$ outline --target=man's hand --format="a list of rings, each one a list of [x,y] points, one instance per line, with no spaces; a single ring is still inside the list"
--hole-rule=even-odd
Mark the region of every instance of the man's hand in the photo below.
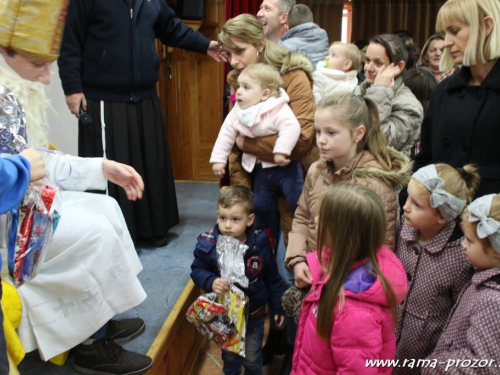
[[[80,107],[82,107],[85,112],[87,108],[87,104],[86,99],[83,93],[74,93],[76,94],[67,95],[66,98],[66,102],[71,113],[75,115],[78,119],[80,116]]]
[[[236,146],[241,150],[243,150],[243,146],[245,138],[243,135],[239,134],[238,134],[235,141]]]
[[[27,159],[31,163],[30,174],[30,182],[36,181],[46,176],[45,165],[41,155],[33,149],[28,148],[21,152],[20,155]]]
[[[227,59],[225,54],[222,49],[222,46],[219,45],[217,41],[211,41],[209,47],[207,51],[207,55],[211,57],[216,61],[219,62],[224,61],[222,62],[227,62]]]
[[[229,283],[221,278],[216,278],[218,279],[215,279],[212,285],[212,290],[219,295],[229,292],[230,288],[230,287]]]
[[[103,158],[103,174],[106,179],[122,187],[125,191],[128,199],[134,201],[142,198],[144,189],[144,184],[141,176],[136,172],[134,168],[124,164],[109,160]]]

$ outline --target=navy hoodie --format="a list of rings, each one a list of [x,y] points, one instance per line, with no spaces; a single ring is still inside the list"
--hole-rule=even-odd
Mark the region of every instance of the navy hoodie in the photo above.
[[[134,0],[131,8],[127,0],[70,0],[58,65],[63,88],[66,95],[83,92],[88,99],[121,102],[137,102],[155,95],[160,60],[155,47],[155,38],[159,38],[165,45],[181,48],[205,54],[211,42],[200,33],[183,24],[181,20],[175,17],[173,10],[166,5],[165,0]]]

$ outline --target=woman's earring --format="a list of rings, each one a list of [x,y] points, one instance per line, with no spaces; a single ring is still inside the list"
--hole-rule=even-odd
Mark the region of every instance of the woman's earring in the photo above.
[[[359,139],[357,139],[356,138],[355,143],[358,143],[359,141]]]
[[[260,58],[260,51],[256,51],[258,52],[256,53],[258,58]]]

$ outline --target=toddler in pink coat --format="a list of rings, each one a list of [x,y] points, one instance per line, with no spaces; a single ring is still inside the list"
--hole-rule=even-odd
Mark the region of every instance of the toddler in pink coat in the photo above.
[[[236,102],[234,107],[224,121],[213,149],[210,160],[214,174],[220,178],[224,176],[228,157],[235,144],[237,135],[254,138],[270,135],[279,134],[273,149],[274,163],[260,162],[255,155],[243,153],[242,158],[242,167],[246,172],[251,173],[255,171],[254,180],[254,188],[256,224],[257,228],[266,228],[270,225],[269,218],[269,211],[277,192],[282,192],[294,212],[302,190],[304,179],[302,167],[299,161],[292,161],[288,158],[296,144],[301,132],[301,128],[299,123],[291,109],[288,105],[289,97],[282,87],[283,82],[278,71],[270,65],[258,63],[248,66],[239,75],[237,81]]]
[[[305,256],[313,279],[311,290],[304,300],[300,315],[294,354],[292,375],[360,374],[391,373],[391,367],[367,367],[367,360],[390,360],[395,358],[396,341],[394,329],[398,306],[404,298],[407,290],[406,274],[401,263],[394,253],[384,246],[387,222],[384,204],[374,191],[360,185],[340,183],[329,187],[323,198],[318,219],[318,251]]]

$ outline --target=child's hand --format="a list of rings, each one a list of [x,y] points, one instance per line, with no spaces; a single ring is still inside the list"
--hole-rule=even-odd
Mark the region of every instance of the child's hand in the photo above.
[[[216,293],[220,295],[230,291],[230,287],[229,283],[221,278],[216,278],[218,279],[215,279],[212,285],[212,290]]]
[[[288,159],[286,155],[277,153],[275,154],[274,155],[274,162],[280,166],[285,166],[289,164],[290,163],[290,159]]]
[[[222,163],[215,163],[212,165],[213,173],[220,178],[224,177],[226,164]]]
[[[308,286],[312,285],[312,275],[311,275],[309,267],[306,262],[301,262],[294,265],[293,270],[294,274],[295,284],[298,288],[304,288]]]
[[[283,325],[285,317],[283,316],[285,315],[275,315],[274,317],[275,323],[277,327],[281,327]]]

